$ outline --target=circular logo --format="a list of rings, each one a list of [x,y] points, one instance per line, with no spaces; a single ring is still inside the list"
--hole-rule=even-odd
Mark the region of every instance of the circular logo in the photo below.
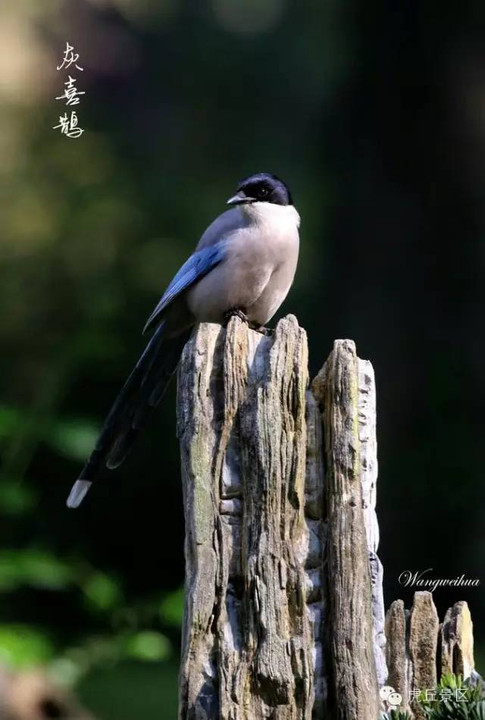
[[[396,707],[400,705],[402,701],[402,695],[396,692],[392,692],[389,696],[387,702],[394,707]]]
[[[395,689],[390,686],[383,686],[380,690],[379,694],[381,699],[387,701],[390,695],[396,691],[393,690]]]
[[[402,698],[401,694],[397,693],[392,686],[384,686],[380,689],[379,693],[381,700],[389,704],[390,706],[395,707],[399,706],[402,702]]]

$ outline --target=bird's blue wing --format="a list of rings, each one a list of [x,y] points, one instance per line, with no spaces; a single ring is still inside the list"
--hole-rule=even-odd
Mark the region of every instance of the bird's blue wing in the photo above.
[[[155,325],[162,319],[162,315],[164,311],[172,302],[177,297],[184,291],[205,275],[224,259],[226,250],[226,242],[222,240],[211,246],[202,249],[194,253],[184,264],[177,273],[173,279],[151,315],[148,319],[143,330],[144,333]]]

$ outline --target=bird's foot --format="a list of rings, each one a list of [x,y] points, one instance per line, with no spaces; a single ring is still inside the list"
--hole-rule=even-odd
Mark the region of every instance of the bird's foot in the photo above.
[[[268,337],[273,335],[274,330],[261,325],[255,324],[250,322],[247,316],[243,310],[239,308],[232,308],[224,314],[224,320],[226,325],[232,317],[237,317],[247,324],[253,330],[263,335]]]
[[[232,317],[237,317],[247,324],[249,324],[248,318],[244,311],[238,308],[232,308],[224,314],[224,320],[227,324]]]
[[[257,326],[252,326],[252,329],[257,332],[267,337],[271,337],[274,333],[274,329],[259,325],[255,325]]]

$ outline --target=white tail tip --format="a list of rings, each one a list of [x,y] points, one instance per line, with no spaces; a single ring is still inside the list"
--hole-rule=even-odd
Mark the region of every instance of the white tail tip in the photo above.
[[[88,480],[78,479],[74,484],[67,500],[67,507],[73,509],[78,507],[81,503],[88,491],[92,483]]]

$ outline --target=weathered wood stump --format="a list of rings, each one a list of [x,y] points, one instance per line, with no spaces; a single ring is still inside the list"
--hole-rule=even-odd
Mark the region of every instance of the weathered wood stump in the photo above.
[[[412,717],[424,720],[425,715],[418,701],[420,693],[433,692],[437,682],[443,674],[451,673],[476,682],[483,682],[475,669],[473,646],[473,625],[467,602],[460,601],[447,611],[442,624],[439,623],[438,615],[431,592],[420,591],[415,593],[412,608],[406,611],[402,600],[397,600],[392,603],[386,615],[387,661],[389,671],[388,684],[403,697],[399,709],[409,712]]]
[[[358,360],[352,341],[337,341],[333,352],[309,391],[306,335],[291,315],[279,322],[272,337],[261,336],[234,317],[226,329],[216,325],[201,325],[185,348],[179,373],[178,428],[181,448],[186,528],[186,600],[180,680],[180,719],[240,720],[334,718],[340,720],[375,720],[379,710],[377,674],[387,676],[383,651],[382,569],[376,555],[378,535],[375,507],[376,456],[374,383],[371,365]]]

